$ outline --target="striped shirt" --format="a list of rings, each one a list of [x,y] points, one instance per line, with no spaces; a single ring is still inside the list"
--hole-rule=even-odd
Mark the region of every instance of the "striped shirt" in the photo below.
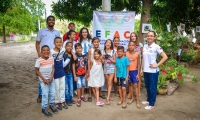
[[[54,65],[54,61],[53,57],[50,57],[46,60],[41,57],[40,57],[36,60],[35,67],[40,69],[39,70],[39,71],[44,78],[46,79],[50,79],[52,71],[52,65]],[[42,82],[42,79],[40,77],[39,78]]]

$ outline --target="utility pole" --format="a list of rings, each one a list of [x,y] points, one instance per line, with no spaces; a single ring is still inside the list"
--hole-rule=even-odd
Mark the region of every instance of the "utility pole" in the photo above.
[[[102,11],[111,11],[111,0],[102,0]]]

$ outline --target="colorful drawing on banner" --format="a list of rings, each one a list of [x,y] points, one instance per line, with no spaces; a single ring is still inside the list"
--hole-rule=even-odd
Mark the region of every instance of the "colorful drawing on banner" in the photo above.
[[[152,25],[150,24],[142,24],[142,33],[147,33],[152,30]]]
[[[98,37],[100,40],[100,49],[104,47],[104,44],[107,39],[111,39],[111,40],[115,37],[119,37],[120,39],[120,45],[124,46],[126,50],[129,42],[131,32],[134,32],[135,14],[135,12],[134,11],[124,12],[116,12],[110,11],[112,12],[97,11],[93,11],[93,36]]]

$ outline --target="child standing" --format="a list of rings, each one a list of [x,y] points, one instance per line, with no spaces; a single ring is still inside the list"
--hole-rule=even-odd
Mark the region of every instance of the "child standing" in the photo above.
[[[50,96],[50,102],[49,100],[50,105],[51,106],[49,106],[53,113],[57,113],[58,112],[56,108],[54,106],[55,88],[55,84],[53,79],[54,73],[54,61],[52,57],[49,57],[50,53],[50,50],[48,46],[46,45],[45,45],[41,47],[41,52],[42,56],[37,59],[35,65],[35,69],[37,75],[38,75],[40,82],[41,80],[40,84],[42,89],[42,105],[41,103],[42,109],[42,114],[48,117],[50,117],[53,115],[48,111],[47,107],[48,103],[48,96]]]
[[[94,37],[92,40],[92,44],[93,46],[90,50],[89,48],[88,55],[88,63],[89,63],[94,60],[94,51],[99,48],[99,45],[100,41],[98,37]],[[89,87],[89,92],[88,101],[91,102],[92,102],[92,87]],[[99,91],[99,96],[103,99],[107,98],[104,96],[106,95],[102,95],[101,88],[100,86]],[[90,70],[90,69],[88,69],[88,76],[89,78]],[[90,65],[91,64],[88,64],[88,68],[91,68]],[[94,93],[95,95],[95,90]]]
[[[73,65],[74,81],[78,82],[77,83],[77,96],[78,94],[77,106],[80,107],[81,105],[81,100],[85,102],[87,102],[86,98],[84,96],[85,79],[86,69],[86,59],[84,55],[82,55],[82,47],[80,43],[76,43],[75,46],[76,53],[77,59],[75,62],[75,65]]]
[[[76,32],[73,30],[69,30],[69,32],[67,34],[67,39],[63,44],[63,48],[65,48],[67,42],[72,42],[72,50],[74,54],[75,52],[74,44],[75,45],[77,43],[75,39],[76,39]],[[76,91],[77,87],[76,83],[74,80],[73,82],[73,90],[76,95],[77,93]]]
[[[132,32],[130,35],[130,41],[133,41],[135,44],[136,45],[134,49],[135,52],[139,52],[138,53],[140,57],[140,62],[141,64],[142,54],[143,48],[143,44],[139,42],[139,41],[138,37],[136,33]],[[139,94],[140,96],[140,90],[141,82],[139,79],[138,88]],[[128,96],[129,99],[131,99],[130,94]],[[130,86],[129,84],[129,88],[130,90]]]
[[[65,100],[68,106],[73,106],[71,105],[76,103],[75,102],[72,98],[73,94],[73,81],[72,68],[72,64],[73,66],[75,59],[76,61],[76,56],[72,51],[73,43],[71,42],[67,42],[65,48],[66,50],[64,56],[63,54],[64,60],[65,62],[68,58],[70,60],[68,64],[66,65],[64,65],[65,77]]]
[[[96,88],[95,89],[96,105],[101,105],[105,104],[103,102],[99,100],[99,88],[103,86],[105,81],[104,79],[104,75],[103,71],[102,62],[100,56],[101,58],[101,51],[98,49],[97,48],[94,52],[94,59],[90,61],[92,62],[88,63],[90,64],[90,77],[88,82],[88,86]]]
[[[114,80],[117,84],[119,90],[120,100],[117,104],[118,105],[124,104],[122,106],[122,108],[126,109],[124,108],[127,108],[126,101],[126,84],[128,81],[129,66],[129,62],[128,58],[124,56],[124,47],[122,46],[118,46],[117,51],[118,57],[116,59],[115,75],[115,79]]]
[[[128,45],[128,49],[129,49],[126,53],[126,57],[128,58],[130,63],[129,68],[129,83],[131,87],[130,87],[129,91],[131,99],[132,100],[128,101],[128,104],[130,104],[134,102],[133,87],[134,87],[136,95],[137,101],[136,106],[138,106],[136,107],[140,109],[141,108],[139,100],[139,96],[138,85],[140,78],[139,73],[138,75],[138,71],[140,71],[140,58],[138,52],[135,52],[134,49],[136,46],[134,42],[132,41],[130,41]]]
[[[115,51],[113,49],[113,44],[111,40],[110,39],[106,40],[106,41],[104,45],[104,51],[103,49],[102,54],[104,57],[104,72],[106,80],[106,85],[108,92],[107,98],[106,101],[106,105],[109,105],[110,104],[110,100],[113,100],[113,98],[111,98],[111,93],[112,85],[114,77],[115,60]]]
[[[55,83],[55,102],[56,106],[59,110],[63,110],[61,109],[63,108],[67,109],[68,108],[65,102],[65,73],[63,67],[63,55],[65,51],[65,48],[62,48],[62,39],[60,37],[56,37],[54,40],[55,49],[54,47],[51,51],[51,55],[54,59],[55,69],[54,77]]]

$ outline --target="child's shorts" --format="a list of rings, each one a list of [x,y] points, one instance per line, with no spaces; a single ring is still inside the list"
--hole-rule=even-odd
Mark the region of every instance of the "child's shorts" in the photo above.
[[[83,88],[81,87],[85,86],[85,76],[77,76],[78,81],[77,82],[77,88]]]
[[[138,73],[138,70],[132,70],[134,71],[129,71],[129,77],[130,77],[129,81],[130,83],[134,83],[137,84],[138,83],[138,79],[137,81],[136,77]]]
[[[117,78],[117,86],[127,87],[126,86],[126,79],[124,78]]]

